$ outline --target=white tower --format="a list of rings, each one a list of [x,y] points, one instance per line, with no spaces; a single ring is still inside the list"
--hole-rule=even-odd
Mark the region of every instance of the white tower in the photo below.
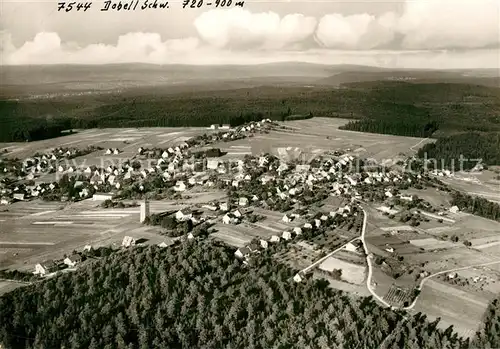
[[[150,213],[150,206],[149,202],[146,197],[146,199],[141,203],[140,210],[140,223],[143,223],[149,215]]]

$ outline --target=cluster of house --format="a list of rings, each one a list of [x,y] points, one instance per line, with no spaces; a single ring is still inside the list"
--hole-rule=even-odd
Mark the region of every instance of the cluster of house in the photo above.
[[[51,275],[62,269],[69,268],[74,268],[83,261],[82,254],[75,253],[66,257],[61,261],[49,260],[39,263],[35,265],[35,270],[33,274],[43,277]],[[84,252],[89,251],[93,248],[90,245],[86,245],[83,250]]]
[[[104,155],[117,155],[121,153],[121,151],[117,148],[109,148],[105,151]]]
[[[352,212],[350,204],[343,207],[339,207],[336,211],[332,211],[319,217],[306,222],[302,225],[291,228],[284,231],[279,235],[272,235],[268,240],[260,239],[259,242],[253,242],[242,248],[237,249],[234,256],[246,262],[251,255],[269,247],[269,244],[279,243],[283,241],[289,241],[295,238],[299,238],[303,235],[304,231],[309,230],[313,231],[321,227],[330,217],[333,218],[339,215],[346,217]],[[300,215],[296,214],[286,214],[282,217],[282,221],[288,223],[300,218]],[[359,246],[351,243],[350,249],[352,247],[353,251],[357,251]]]
[[[146,168],[135,168],[128,162],[118,167],[109,165],[106,169],[94,166],[79,168],[56,163],[58,159],[76,154],[77,149],[59,149],[55,152],[26,159],[22,165],[22,175],[15,180],[32,181],[39,175],[48,171],[75,176],[79,176],[83,180],[79,180],[74,184],[78,192],[77,196],[69,199],[85,199],[95,192],[108,193],[118,191],[127,183],[139,183],[139,190],[145,190],[140,182],[154,175],[160,175],[164,181],[170,181],[179,178],[183,179],[177,181],[173,189],[179,192],[185,191],[189,185],[199,185],[214,186],[214,181],[209,181],[209,176],[204,174],[203,161],[194,160],[188,150],[198,146],[196,139],[164,150],[154,166]],[[7,188],[5,183],[1,196],[2,203],[7,204],[15,200],[23,200],[38,196],[48,190],[53,190],[58,183],[42,183],[36,186],[18,186],[17,190]],[[238,139],[249,135],[250,133],[265,129],[264,125],[274,125],[268,118],[258,122],[253,122],[234,128],[220,128],[226,131],[209,136],[209,142]],[[105,155],[120,154],[120,149],[106,149]],[[218,167],[219,160],[208,160],[208,168]],[[151,151],[140,147],[137,154],[143,155]],[[186,173],[195,173],[186,178]],[[6,167],[5,172],[10,171]]]

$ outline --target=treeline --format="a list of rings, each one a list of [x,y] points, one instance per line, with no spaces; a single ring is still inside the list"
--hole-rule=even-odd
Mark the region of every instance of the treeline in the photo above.
[[[484,318],[484,322],[473,341],[474,346],[478,348],[492,349],[493,348],[500,348],[500,298],[497,298],[490,304],[485,314]]]
[[[377,133],[413,137],[420,137],[424,138],[429,137],[439,128],[437,121],[426,120],[394,118],[386,120],[366,119],[355,121],[350,121],[345,125],[340,127],[340,129],[362,132]]]
[[[451,205],[456,205],[460,210],[489,219],[493,220],[500,221],[500,204],[493,202],[481,197],[476,196],[472,196],[462,192],[455,191],[451,193]]]
[[[207,92],[163,93],[161,87],[147,89],[140,88],[127,90],[122,93],[71,97],[60,97],[48,99],[0,101],[1,123],[0,141],[20,141],[40,139],[40,136],[28,138],[28,134],[40,133],[47,138],[60,135],[62,129],[130,127],[205,127],[214,124],[229,124],[236,126],[252,121],[256,121],[266,118],[283,121],[292,115],[338,116],[347,117],[359,114],[354,110],[359,109],[355,97],[347,92],[332,94],[331,90],[323,89],[289,88],[266,87]],[[43,131],[51,125],[62,125],[51,133]]]
[[[480,158],[483,165],[491,165],[500,164],[500,132],[481,133],[477,132],[468,132],[440,138],[434,143],[425,144],[418,152],[419,158],[436,159],[438,168],[444,165],[447,169],[453,167],[456,171],[465,170],[470,170],[478,164]],[[462,156],[464,160],[460,162]]]
[[[59,119],[45,119],[23,116],[19,116],[19,118],[10,118],[6,115],[2,115],[0,122],[0,142],[16,142],[33,141],[54,138],[61,136],[65,130],[71,129],[71,121],[68,119],[57,118]]]
[[[7,348],[162,348],[343,348],[347,349],[370,348],[398,349],[402,348],[465,349],[470,344],[458,337],[450,327],[446,332],[437,327],[437,321],[429,322],[423,314],[409,315],[381,308],[370,298],[355,298],[329,287],[326,281],[313,279],[300,283],[292,282],[295,271],[273,260],[265,253],[254,259],[249,267],[235,259],[233,249],[205,240],[180,243],[173,248],[141,247],[115,254],[81,267],[76,272],[63,274],[40,284],[17,289],[0,297],[0,342]]]

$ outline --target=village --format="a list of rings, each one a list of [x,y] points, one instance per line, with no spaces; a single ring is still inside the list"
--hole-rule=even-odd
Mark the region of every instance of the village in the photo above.
[[[85,239],[80,235],[58,255],[47,246],[24,262],[23,270],[43,279],[61,272],[69,272],[102,255],[91,251],[107,249],[110,254],[153,243],[164,249],[182,240],[216,239],[234,247],[234,257],[250,267],[261,252],[271,250],[275,259],[297,269],[293,282],[306,282],[310,278],[326,278],[332,287],[367,296],[372,295],[383,305],[402,308],[413,306],[425,279],[437,272],[462,267],[451,260],[461,260],[458,255],[448,257],[446,267],[437,265],[436,253],[465,249],[469,254],[481,253],[473,249],[473,237],[460,238],[457,229],[445,228],[460,221],[466,226],[469,219],[445,200],[436,201],[434,197],[447,195],[438,191],[439,178],[454,177],[450,171],[405,171],[405,159],[386,166],[360,156],[349,148],[330,149],[307,157],[292,147],[281,147],[274,151],[231,158],[221,145],[283,131],[287,127],[266,119],[236,127],[214,125],[201,133],[166,146],[142,146],[130,151],[132,145],[125,142],[127,151],[116,147],[89,146],[85,147],[58,147],[46,152],[39,152],[22,160],[3,157],[0,163],[1,220],[7,223],[9,213],[20,205],[36,202],[63,206],[57,209],[31,214],[31,225],[45,231],[49,225],[61,230],[61,235],[69,229],[92,229],[92,225],[102,219],[102,226],[109,239]],[[83,161],[90,154],[96,154],[107,161],[105,167]],[[23,251],[12,254],[2,268],[22,265],[15,258],[23,258]],[[495,270],[470,277],[476,283],[494,279]],[[1,247],[22,247],[30,242],[4,242]],[[461,271],[442,274],[457,279]],[[455,235],[439,234],[440,228],[443,232],[456,230]],[[22,231],[22,225],[16,224],[14,230]],[[496,265],[494,259],[483,262]],[[73,207],[74,214],[64,212]],[[490,224],[492,232],[497,227]]]

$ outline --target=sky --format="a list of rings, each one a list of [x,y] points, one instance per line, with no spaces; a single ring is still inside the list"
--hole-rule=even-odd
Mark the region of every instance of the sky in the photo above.
[[[233,0],[230,8],[223,9],[205,5],[198,9],[182,8],[182,2],[170,0],[168,9],[151,9],[131,11],[101,11],[104,1],[94,1],[86,12],[73,10],[69,12],[58,11],[57,1],[37,0],[3,0],[0,19],[1,64],[96,64],[119,63],[190,64],[253,64],[286,61],[297,61],[327,64],[357,64],[396,68],[500,68],[500,0],[387,0],[382,2],[371,0],[311,0],[307,1],[289,0],[246,0],[243,7],[234,7],[237,0]],[[122,5],[132,0],[122,1]]]

